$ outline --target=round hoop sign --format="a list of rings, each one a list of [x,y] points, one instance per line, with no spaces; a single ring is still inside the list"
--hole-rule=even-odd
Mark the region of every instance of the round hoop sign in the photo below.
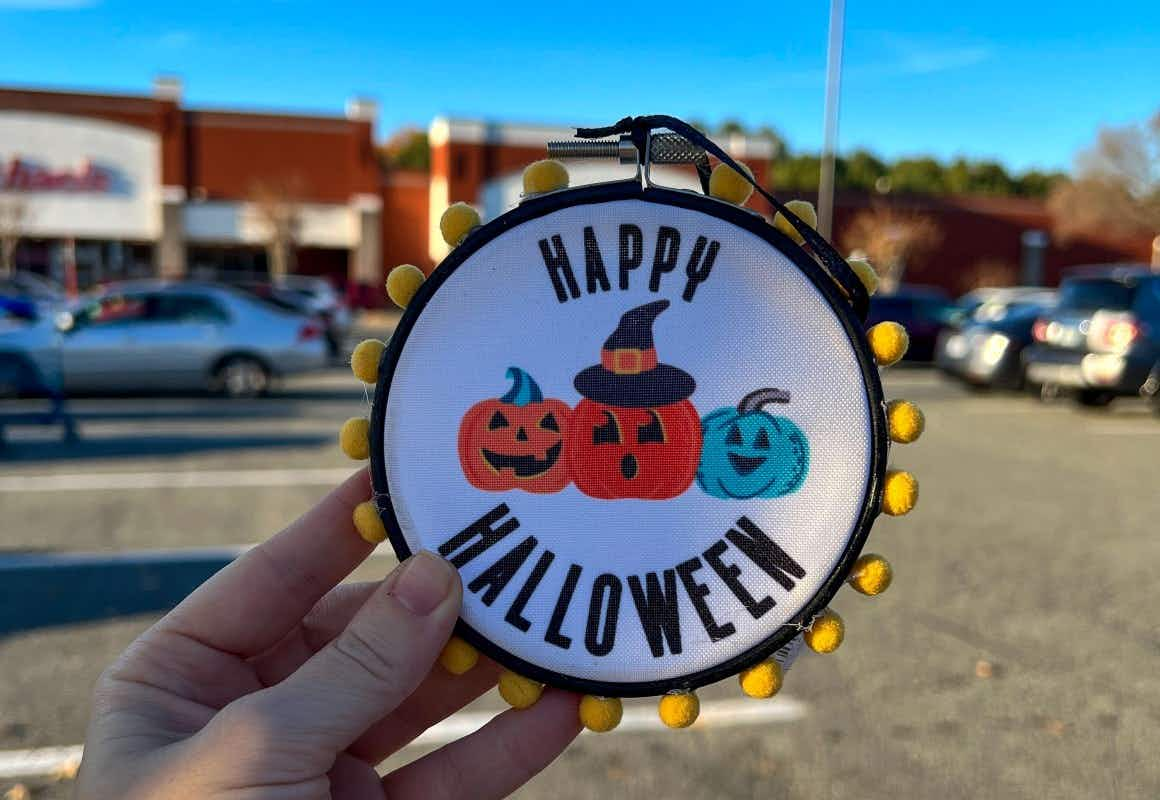
[[[801,247],[751,212],[712,198],[627,181],[548,193],[475,230],[434,272],[411,302],[381,361],[371,431],[372,480],[387,531],[400,559],[422,548],[440,553],[460,571],[465,589],[460,635],[506,667],[536,680],[598,695],[641,696],[710,683],[770,656],[820,613],[850,571],[880,504],[887,438],[879,378],[860,323],[833,282]]]

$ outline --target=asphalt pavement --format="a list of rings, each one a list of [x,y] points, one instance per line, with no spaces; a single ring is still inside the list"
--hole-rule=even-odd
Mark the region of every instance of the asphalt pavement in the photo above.
[[[1065,402],[1046,405],[1022,396],[971,394],[925,370],[901,369],[887,375],[887,395],[918,401],[927,414],[928,432],[917,444],[895,447],[892,461],[918,475],[923,490],[915,513],[876,524],[869,547],[891,559],[897,576],[891,591],[874,599],[843,590],[833,605],[847,619],[847,642],[832,656],[803,655],[787,677],[783,700],[742,702],[734,680],[703,691],[711,723],[678,733],[651,722],[651,702],[643,701],[635,724],[607,736],[588,735],[520,794],[527,798],[687,797],[692,798],[1155,798],[1160,794],[1160,634],[1152,591],[1160,559],[1159,423],[1141,403],[1119,403],[1108,412],[1080,410]],[[230,553],[267,537],[305,510],[352,468],[336,445],[341,421],[366,412],[369,400],[348,372],[341,369],[290,383],[269,399],[233,402],[204,397],[79,400],[80,443],[63,445],[50,430],[14,430],[0,458],[0,555],[91,552],[96,559],[128,550],[194,548]],[[13,751],[82,743],[89,691],[100,670],[158,615],[151,610],[126,617],[19,629],[0,636],[0,793],[20,781],[39,799],[69,796],[69,782],[58,775],[2,776]],[[32,587],[11,617],[47,615]],[[502,707],[493,694],[474,705],[464,725]],[[362,568],[365,576],[381,576],[393,563],[387,553]],[[422,745],[394,757],[388,768],[422,754]]]

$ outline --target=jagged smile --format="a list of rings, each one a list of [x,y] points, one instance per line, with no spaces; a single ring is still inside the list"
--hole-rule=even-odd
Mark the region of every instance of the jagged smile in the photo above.
[[[537,476],[545,472],[555,465],[562,450],[562,441],[547,449],[543,460],[531,455],[513,455],[496,453],[485,448],[481,448],[481,454],[490,467],[498,472],[504,469],[511,469],[517,477],[525,478]]]
[[[739,476],[747,476],[753,472],[767,461],[767,457],[749,457],[734,453],[728,453],[728,458],[732,466]]]

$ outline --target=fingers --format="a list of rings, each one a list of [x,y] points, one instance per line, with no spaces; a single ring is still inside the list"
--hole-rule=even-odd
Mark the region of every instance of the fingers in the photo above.
[[[219,718],[228,731],[232,718],[245,721],[254,719],[284,733],[286,744],[309,760],[321,759],[325,765],[381,718],[398,707],[425,678],[450,634],[460,608],[461,590],[458,575],[449,564],[431,553],[422,552],[404,562],[374,591],[341,634],[280,683],[241,699],[227,708]]]
[[[475,667],[463,675],[452,675],[439,666],[435,667],[417,690],[395,710],[377,722],[348,749],[350,753],[371,764],[377,764],[409,743],[434,724],[448,717],[494,687],[501,668],[489,659],[481,658]]]
[[[361,470],[330,493],[320,503],[279,534],[250,551],[218,573],[157,624],[159,629],[190,637],[210,647],[246,658],[263,652],[283,638],[322,597],[369,555],[373,547],[355,533],[351,516],[355,506],[371,495],[367,470]]]
[[[384,795],[393,799],[422,798],[433,800],[448,798],[504,798],[536,774],[555,759],[579,733],[578,696],[562,691],[549,689],[537,704],[526,710],[504,712],[481,729],[426,756],[386,776],[383,780]]]
[[[381,581],[340,584],[323,597],[303,620],[270,649],[250,659],[250,663],[258,679],[263,686],[270,686],[283,680],[299,668],[311,657],[341,633],[370,596],[380,586]]]

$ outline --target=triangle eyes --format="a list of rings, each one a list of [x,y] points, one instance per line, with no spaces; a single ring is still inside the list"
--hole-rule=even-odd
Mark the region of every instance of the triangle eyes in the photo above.
[[[539,425],[542,429],[559,432],[560,428],[558,422],[553,414],[549,412],[540,422]]]
[[[501,428],[509,427],[509,423],[505,416],[500,412],[496,410],[488,423],[488,430],[495,430]]]
[[[725,444],[739,446],[743,444],[743,442],[739,428],[735,425],[733,425],[725,440]]]
[[[770,449],[770,441],[766,431],[763,427],[759,431],[754,441],[754,448],[766,450]]]

